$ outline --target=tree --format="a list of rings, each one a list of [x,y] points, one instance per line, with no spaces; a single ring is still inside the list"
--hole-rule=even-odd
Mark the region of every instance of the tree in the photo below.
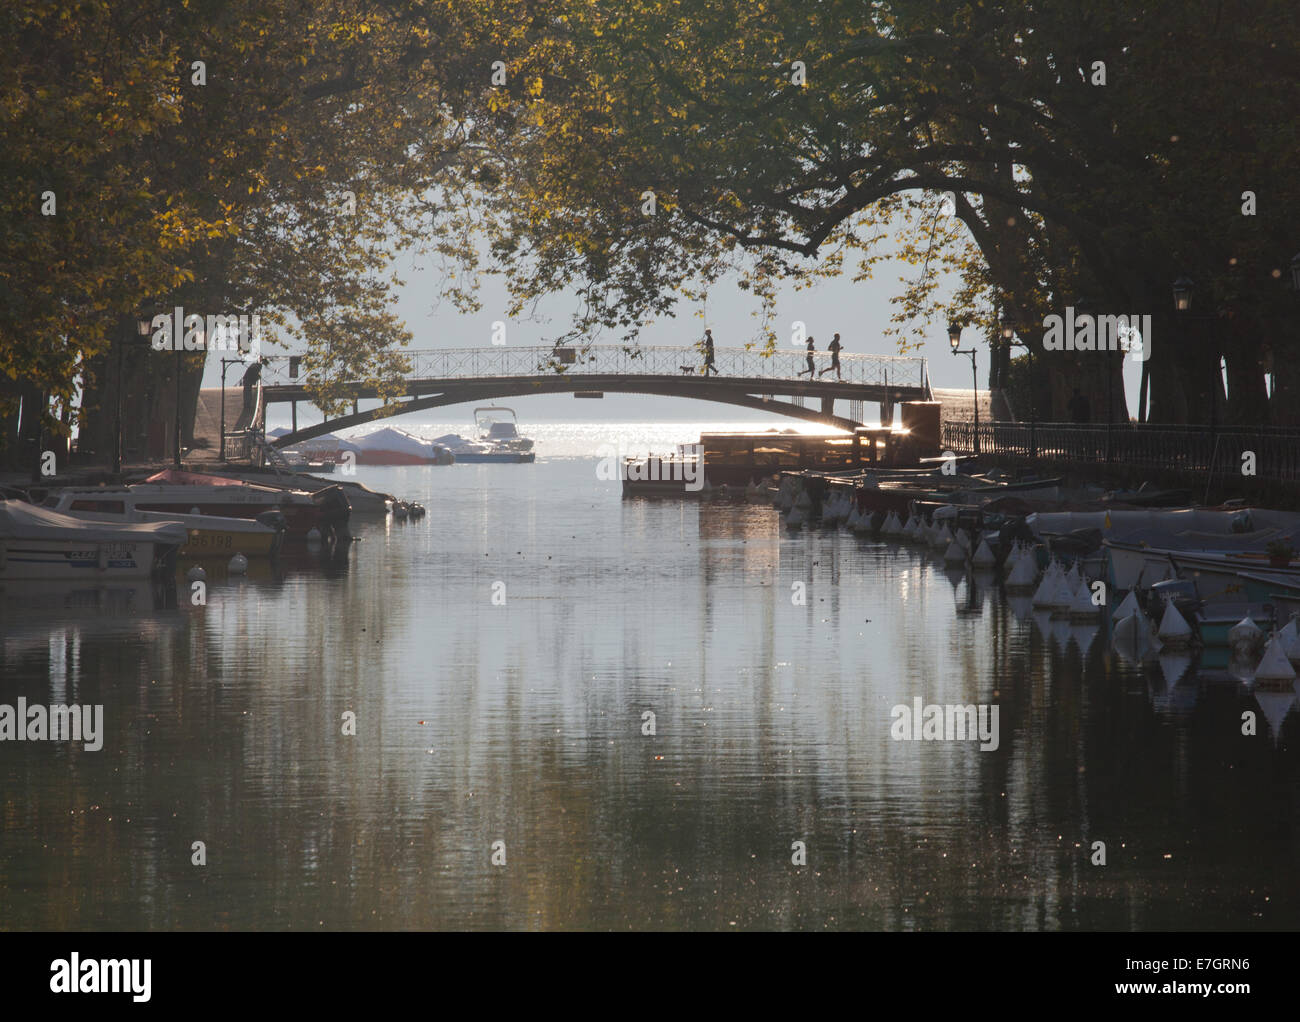
[[[473,98],[485,91],[490,63],[475,41],[496,50],[497,15],[485,3],[438,0],[402,8],[379,2],[313,4],[287,0],[136,5],[57,2],[11,4],[1,13],[0,76],[2,211],[11,227],[0,243],[0,371],[68,407],[81,389],[89,434],[108,431],[107,395],[101,392],[113,343],[134,317],[178,306],[202,314],[259,314],[269,343],[295,338],[309,340],[306,357],[323,405],[337,407],[337,378],[368,379],[389,393],[409,334],[392,312],[391,259],[401,247],[417,245],[472,267],[471,213],[465,201],[476,163]],[[177,364],[171,355],[144,363],[155,393]],[[197,388],[202,364],[189,365],[190,388]],[[452,297],[468,300],[449,277]]]
[[[1137,9],[1120,0],[1077,5],[1018,2],[948,6],[913,0],[861,4],[831,0],[816,5],[728,0],[699,7],[645,0],[607,9],[568,0],[552,0],[530,50],[537,89],[515,106],[528,129],[499,145],[501,188],[493,197],[494,251],[521,304],[562,287],[576,286],[583,300],[573,332],[619,328],[630,338],[648,318],[671,314],[677,295],[737,268],[770,309],[772,280],[840,272],[850,255],[864,274],[881,258],[880,241],[895,233],[901,253],[923,267],[899,296],[899,317],[916,331],[957,311],[984,328],[1004,308],[1026,330],[1088,294],[1100,311],[1154,316],[1151,397],[1157,418],[1204,417],[1217,348],[1260,386],[1258,336],[1291,349],[1295,311],[1273,273],[1289,263],[1300,179],[1290,115],[1297,98],[1296,26],[1288,3],[1260,0]],[[1215,335],[1181,332],[1172,315],[1170,282],[1182,272],[1198,279],[1203,307],[1236,309],[1232,323]],[[1083,382],[1097,399],[1118,378],[1119,356],[1063,353],[1046,360],[1056,376]],[[938,268],[957,270],[963,283],[949,308],[934,299]],[[1247,182],[1267,200],[1277,219],[1240,215]],[[1243,382],[1237,411],[1264,406]]]

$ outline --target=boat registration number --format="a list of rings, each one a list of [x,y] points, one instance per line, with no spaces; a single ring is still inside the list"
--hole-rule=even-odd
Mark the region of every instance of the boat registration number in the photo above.
[[[227,534],[206,533],[195,530],[190,533],[188,544],[190,548],[217,549],[233,549],[233,535]]]

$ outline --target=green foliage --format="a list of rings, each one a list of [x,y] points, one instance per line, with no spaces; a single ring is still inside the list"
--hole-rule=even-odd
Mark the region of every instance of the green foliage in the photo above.
[[[467,17],[486,5],[428,1],[403,10],[384,3],[304,3],[299,0],[245,0],[144,5],[19,1],[0,11],[0,170],[7,184],[0,197],[0,370],[67,401],[96,355],[108,349],[122,318],[180,305],[191,311],[259,314],[271,341],[308,340],[306,366],[324,381],[319,397],[328,406],[336,399],[328,381],[347,376],[384,384],[404,367],[399,352],[410,336],[393,312],[392,255],[406,245],[473,266],[465,186],[476,160],[468,97],[481,93],[486,57],[475,50]],[[57,216],[41,216],[41,195],[48,190],[57,196]],[[488,39],[498,25],[473,25],[473,38]],[[204,61],[206,84],[195,84],[193,61]]]
[[[522,306],[567,285],[583,296],[572,335],[613,327],[630,339],[645,321],[672,313],[676,300],[737,271],[769,315],[776,280],[806,284],[850,266],[860,279],[887,256],[898,255],[917,268],[900,283],[893,331],[904,348],[953,315],[986,328],[1002,310],[1025,331],[1086,293],[1104,310],[1169,316],[1169,282],[1182,271],[1196,277],[1206,306],[1242,302],[1261,323],[1284,325],[1293,344],[1291,298],[1273,274],[1289,262],[1300,203],[1300,157],[1293,124],[1297,96],[1297,22],[1285,0],[1142,6],[1111,0],[1080,5],[1016,2],[943,5],[924,0],[676,3],[630,0],[613,9],[576,0],[538,2],[526,56],[530,86],[500,100],[527,130],[498,141],[499,181],[491,206],[493,253]],[[1241,191],[1256,190],[1269,215],[1242,217]],[[960,276],[959,292],[944,304],[938,289],[945,269]],[[1158,347],[1153,372],[1169,374],[1172,346]],[[643,215],[640,195],[655,192],[658,213]],[[806,64],[806,85],[794,83],[794,60]],[[1096,61],[1105,62],[1105,84],[1094,84]],[[954,193],[950,215],[939,211],[946,192]]]

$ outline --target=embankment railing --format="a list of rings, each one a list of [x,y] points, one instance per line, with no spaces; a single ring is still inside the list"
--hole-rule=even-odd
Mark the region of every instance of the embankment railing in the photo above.
[[[1099,464],[1174,472],[1231,474],[1281,482],[1300,482],[1300,429],[1289,427],[1219,426],[1215,431],[1203,425],[1144,424],[1116,423],[1108,428],[1106,424],[1040,423],[982,423],[976,428],[972,422],[949,421],[942,425],[941,438],[944,449],[960,454],[975,453],[977,435],[980,453],[1024,457],[1064,463]]]

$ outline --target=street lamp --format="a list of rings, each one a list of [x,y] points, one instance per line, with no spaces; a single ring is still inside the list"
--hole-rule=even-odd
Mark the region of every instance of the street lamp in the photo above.
[[[978,400],[977,348],[961,349],[959,345],[962,326],[953,320],[949,325],[948,332],[951,350],[954,355],[962,354],[970,356],[972,367],[972,387],[974,431],[973,453],[978,457],[981,453],[979,427]]]
[[[222,357],[220,361],[221,367],[221,399],[220,403],[221,435],[220,460],[224,463],[226,459],[225,398],[225,380],[228,369],[231,365],[240,365],[245,364],[245,358],[230,358]]]

